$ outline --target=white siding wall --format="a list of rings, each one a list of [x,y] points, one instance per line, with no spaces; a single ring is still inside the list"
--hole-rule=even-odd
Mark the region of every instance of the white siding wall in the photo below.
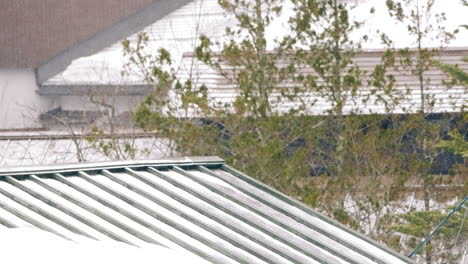
[[[419,85],[419,80],[406,69],[396,70],[391,69],[388,73],[395,77],[394,98],[399,100],[393,100],[380,89],[367,85],[367,80],[363,76],[362,85],[354,97],[347,93],[344,108],[344,114],[379,114],[392,113],[396,114],[415,113],[421,110],[421,95]],[[448,75],[436,68],[432,68],[424,73],[424,95],[425,111],[434,113],[459,112],[468,105],[468,86],[447,86],[444,82],[449,80]],[[232,104],[240,93],[235,83],[231,83],[215,71],[207,66],[200,63],[197,65],[199,70],[194,82],[196,85],[206,84],[208,88],[208,94],[214,106],[223,106]],[[302,94],[298,100],[290,101],[281,97],[279,93],[274,93],[269,97],[272,101],[283,98],[276,103],[272,103],[274,110],[280,113],[284,113],[302,106],[306,108],[300,113],[308,115],[326,115],[333,107],[330,95],[313,91]],[[441,52],[442,53],[434,59],[451,65],[458,65],[464,72],[468,71],[468,64],[461,59],[468,56],[468,48],[451,48]],[[361,71],[369,75],[380,62],[380,54],[374,54],[370,52],[363,52],[356,57],[354,61]],[[293,87],[300,84],[286,82],[283,87]],[[307,67],[301,70],[305,73],[314,73],[311,68]],[[193,59],[194,54],[186,54],[185,59],[189,61]],[[325,85],[324,81],[318,78],[317,85]],[[372,94],[372,89],[378,92]],[[387,108],[384,101],[388,103]]]
[[[54,104],[54,99],[49,97],[42,97],[36,94],[37,86],[35,75],[33,69],[0,69],[0,130],[5,129],[26,129],[39,127],[38,119],[37,118],[39,114],[50,109]]]

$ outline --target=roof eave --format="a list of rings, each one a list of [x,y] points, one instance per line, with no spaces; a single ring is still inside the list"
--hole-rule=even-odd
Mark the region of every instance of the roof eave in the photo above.
[[[129,167],[137,167],[154,166],[158,167],[165,166],[220,166],[224,164],[224,160],[216,156],[199,157],[195,156],[193,157],[187,157],[158,160],[135,160],[115,161],[84,163],[75,163],[55,165],[27,166],[17,166],[0,168],[0,176],[33,175],[63,173],[74,171],[92,171],[108,169],[115,169]]]
[[[152,4],[140,11],[114,24],[108,28],[85,40],[53,57],[49,60],[37,68],[37,81],[41,84],[65,69],[74,59],[91,55],[122,39],[135,33],[152,23],[160,19],[193,0],[155,0]]]
[[[42,96],[73,96],[96,95],[102,95],[125,96],[144,96],[150,94],[152,90],[152,86],[143,84],[118,84],[120,85],[112,84],[108,85],[104,84],[92,84],[68,85],[65,84],[61,85],[40,85],[36,93]]]

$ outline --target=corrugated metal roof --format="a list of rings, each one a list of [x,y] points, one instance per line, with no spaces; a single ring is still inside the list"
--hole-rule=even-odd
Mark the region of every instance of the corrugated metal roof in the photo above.
[[[153,243],[200,256],[214,263],[411,263],[411,260],[378,243],[343,226],[296,201],[226,165],[219,158],[186,158],[181,160],[159,161],[138,161],[21,168],[5,168],[0,171],[0,224],[9,227],[31,225],[66,238],[79,234],[99,240],[110,238],[137,246],[143,243]]]

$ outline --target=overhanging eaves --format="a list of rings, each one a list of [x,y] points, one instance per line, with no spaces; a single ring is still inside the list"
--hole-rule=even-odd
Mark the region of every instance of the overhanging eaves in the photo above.
[[[50,78],[64,70],[74,59],[91,55],[128,36],[137,32],[152,23],[160,19],[193,0],[156,0],[144,9],[116,23],[110,27],[100,32],[88,39],[62,52],[37,68],[37,80],[39,84],[41,84]]]
[[[148,95],[152,90],[152,85],[140,85],[41,85],[37,91],[38,94],[42,96],[72,96],[95,95],[103,95],[126,96],[141,96]]]

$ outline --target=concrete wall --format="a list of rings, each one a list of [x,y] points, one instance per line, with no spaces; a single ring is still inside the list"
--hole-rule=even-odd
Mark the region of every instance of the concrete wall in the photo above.
[[[39,128],[40,126],[38,119],[39,114],[55,107],[55,99],[48,97],[42,97],[36,94],[37,86],[34,70],[30,69],[0,69],[0,130],[19,129],[28,129]]]

